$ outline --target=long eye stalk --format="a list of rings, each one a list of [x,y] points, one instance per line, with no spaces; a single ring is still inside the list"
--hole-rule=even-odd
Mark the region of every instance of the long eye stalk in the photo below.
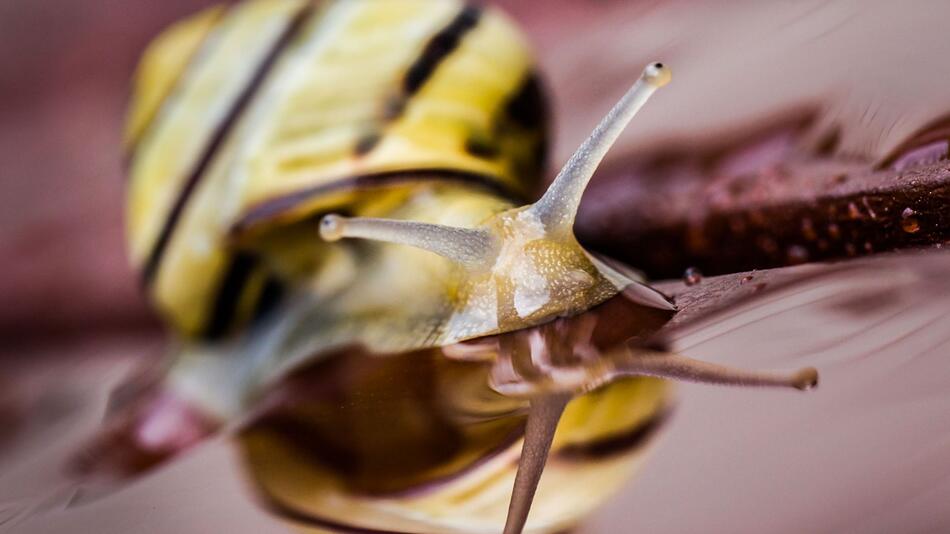
[[[321,220],[320,235],[325,241],[336,241],[340,239],[354,237],[407,245],[433,252],[461,264],[471,267],[480,266],[490,258],[493,247],[493,238],[487,231],[408,221],[368,218],[347,218],[337,215],[328,215]]]
[[[585,189],[596,169],[610,148],[627,125],[657,89],[669,83],[671,76],[670,70],[661,63],[652,63],[645,68],[640,78],[603,119],[588,138],[577,150],[565,165],[541,199],[530,208],[546,226],[548,232],[570,231]]]
[[[582,195],[596,168],[625,127],[656,90],[670,82],[670,70],[661,63],[652,63],[646,67],[635,84],[612,109],[570,159],[540,200],[527,208],[544,226],[548,239],[559,239],[570,233]],[[347,237],[361,238],[408,245],[428,250],[471,268],[482,268],[495,257],[496,237],[485,228],[473,229],[388,219],[354,218],[350,219],[335,215],[328,215],[321,221],[320,234],[326,241],[334,241]]]

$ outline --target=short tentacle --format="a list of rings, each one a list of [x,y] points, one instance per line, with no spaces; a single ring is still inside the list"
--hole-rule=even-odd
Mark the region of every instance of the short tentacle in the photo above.
[[[680,381],[733,386],[794,388],[800,390],[807,390],[816,387],[818,383],[818,372],[814,367],[808,367],[789,372],[744,370],[694,359],[674,353],[634,351],[630,350],[624,359],[616,364],[616,375],[650,376]]]

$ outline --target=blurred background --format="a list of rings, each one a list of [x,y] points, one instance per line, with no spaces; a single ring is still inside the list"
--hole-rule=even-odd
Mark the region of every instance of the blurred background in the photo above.
[[[159,2],[139,1],[9,1],[0,4],[0,65],[4,65],[0,77],[0,200],[3,204],[0,243],[5,263],[0,280],[0,293],[5,304],[0,312],[0,346],[5,353],[26,344],[50,344],[63,339],[100,335],[107,331],[125,333],[154,327],[126,261],[123,246],[123,204],[124,182],[120,141],[130,78],[142,49],[163,27],[211,2],[176,0]]]
[[[561,163],[649,60],[660,59],[673,67],[674,83],[648,108],[610,156],[588,196],[582,231],[665,278],[708,260],[703,254],[655,260],[628,237],[653,224],[664,231],[685,221],[704,225],[710,210],[776,201],[812,207],[842,192],[857,195],[919,179],[937,184],[925,194],[946,206],[947,115],[950,110],[950,41],[945,30],[950,4],[942,1],[799,1],[505,0],[496,2],[522,24],[537,49],[544,79],[554,98],[555,142],[551,166]],[[215,2],[200,0],[2,0],[0,8],[0,210],[0,398],[0,453],[16,434],[44,424],[28,418],[39,401],[50,419],[72,417],[76,397],[125,372],[127,362],[162,354],[163,331],[140,294],[124,252],[121,132],[130,76],[145,45],[168,23]],[[755,525],[788,533],[797,513],[809,512],[798,531],[937,532],[950,526],[945,504],[950,495],[948,428],[945,378],[949,378],[946,344],[937,343],[911,368],[877,367],[868,382],[851,382],[846,397],[820,397],[776,421],[769,416],[786,399],[767,396],[758,407],[714,393],[699,393],[692,406],[712,406],[718,400],[735,418],[710,421],[703,411],[687,411],[668,439],[684,445],[661,455],[626,502],[640,503],[629,509],[618,501],[589,528],[605,533],[636,518],[647,531],[684,531],[703,523],[738,533],[728,495],[778,515]],[[818,481],[835,499],[820,504],[799,490],[785,516],[758,493],[791,482],[807,486],[801,467],[821,446],[821,435],[810,434],[791,463],[741,477],[743,447],[757,447],[754,457],[767,462],[767,448],[783,442],[782,429],[828,409],[837,417],[820,428],[839,438],[838,454],[819,456],[816,465],[832,471],[848,448],[873,448],[872,455]],[[725,265],[709,261],[709,275],[880,252],[869,233],[830,251],[790,249],[778,228],[771,242],[780,252],[741,256]],[[863,422],[860,432],[835,433],[835,422],[851,420],[845,407],[860,410],[864,398],[887,387],[880,377],[889,374],[899,393],[924,388],[938,397],[925,407],[903,397],[885,402],[883,419]],[[937,436],[926,451],[892,449],[867,443],[897,421],[904,436],[922,439],[925,426]],[[785,186],[767,185],[717,204],[717,193],[741,180],[758,180],[779,166],[794,178]],[[937,208],[912,241],[888,241],[892,247],[942,247],[948,233]],[[214,509],[223,514],[242,499],[230,476],[178,497],[222,491]],[[754,342],[748,340],[707,349],[735,361],[753,361]],[[125,503],[158,498],[158,509],[180,509],[183,501],[139,488]],[[77,386],[52,400],[38,392],[64,375],[77,377]],[[224,521],[275,529],[268,520],[247,510]],[[719,458],[715,474],[694,484],[689,470]],[[179,528],[221,528],[195,511]],[[645,205],[646,183],[675,184]],[[41,361],[56,361],[54,370],[31,375],[17,372]],[[136,521],[111,531],[173,531]],[[213,455],[187,464],[209,474],[221,457]],[[899,209],[880,233],[900,232]],[[871,465],[885,470],[879,478],[861,477]],[[879,466],[900,454],[906,468]],[[831,384],[854,369],[841,368],[831,373]],[[828,178],[845,174],[855,177],[845,186]],[[919,467],[924,460],[940,464],[927,474]],[[870,491],[868,485],[890,483],[891,489]],[[699,506],[693,522],[685,512]],[[913,166],[929,169],[913,176]],[[15,454],[0,464],[14,465]],[[94,407],[84,417],[96,419]]]

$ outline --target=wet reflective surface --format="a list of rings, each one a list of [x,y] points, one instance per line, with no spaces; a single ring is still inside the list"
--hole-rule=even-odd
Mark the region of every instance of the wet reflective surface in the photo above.
[[[474,532],[500,530],[504,522],[519,452],[525,435],[528,398],[557,391],[587,392],[613,379],[612,351],[645,343],[673,314],[635,303],[642,290],[634,287],[583,314],[559,319],[536,327],[441,348],[391,355],[373,354],[353,348],[340,351],[282,381],[261,400],[262,414],[242,427],[237,439],[258,501],[267,509],[292,523],[345,530],[346,526],[388,531],[423,532],[441,531]],[[556,529],[572,524],[609,495],[638,466],[644,451],[671,412],[665,385],[654,378],[627,378],[569,403],[554,439],[549,463],[530,516],[534,528]],[[598,486],[581,492],[563,488],[564,480],[598,480]]]
[[[674,84],[627,140],[616,162],[622,186],[591,191],[589,214],[621,213],[596,229],[617,228],[617,239],[639,225],[629,192],[644,190],[658,212],[703,214],[707,202],[740,209],[720,219],[723,232],[743,255],[732,270],[803,261],[877,254],[886,249],[873,240],[885,222],[887,234],[912,236],[917,244],[942,248],[946,221],[917,203],[937,196],[947,172],[939,119],[948,109],[942,5],[911,6],[882,2],[859,6],[847,2],[737,3],[715,9],[692,2],[545,2],[542,10],[520,0],[508,4],[535,34],[558,105],[559,148],[553,159],[561,162],[644,62],[660,55],[677,69]],[[716,316],[707,335],[673,340],[689,356],[757,367],[817,366],[823,374],[820,388],[806,396],[793,392],[739,392],[700,386],[680,387],[677,406],[650,461],[626,489],[583,527],[582,532],[616,532],[618,527],[654,532],[713,531],[744,532],[942,532],[950,525],[946,504],[950,500],[948,375],[946,255],[893,259],[895,269],[831,279],[775,294],[788,279],[769,271],[712,277],[722,271],[679,260],[678,247],[658,231],[643,249],[617,248],[627,255],[648,250],[667,258],[668,278],[679,278],[688,266],[699,266],[707,276],[690,289],[667,285],[682,310],[673,323],[687,325],[716,307],[738,305],[743,298],[763,299]],[[74,33],[34,31],[34,24],[20,25],[45,41],[70,87],[70,101],[49,97],[41,112],[16,103],[4,134],[4,157],[18,162],[14,174],[32,179],[3,183],[8,201],[3,249],[20,261],[7,264],[1,292],[9,298],[2,320],[7,345],[0,397],[0,523],[25,509],[54,510],[73,496],[68,486],[49,500],[35,498],[63,485],[61,463],[102,419],[108,393],[141,359],[158,352],[159,335],[138,301],[120,249],[118,124],[127,71],[113,76],[107,87],[82,67],[130,46],[110,46],[82,55]],[[16,532],[286,532],[288,528],[257,505],[244,470],[245,459],[229,442],[215,441],[119,493],[81,507],[16,524]],[[785,198],[804,201],[804,208],[785,219],[748,205]],[[627,164],[677,147],[648,173],[632,172]],[[842,191],[834,213],[816,213],[814,197]],[[789,240],[738,231],[767,226],[788,228]],[[128,18],[92,20],[99,35],[128,22]],[[707,147],[724,145],[732,147],[712,165],[703,165]],[[724,177],[696,196],[678,194],[711,177]],[[821,287],[844,288],[853,298],[830,298]],[[52,96],[65,84],[43,79]],[[864,182],[884,192],[866,199]],[[875,201],[896,198],[886,214]],[[128,328],[147,332],[136,338],[122,337]],[[705,233],[694,230],[691,243],[704,243]],[[71,192],[68,205],[51,190]],[[920,273],[905,286],[904,270]],[[805,127],[786,116],[810,118]],[[879,178],[862,182],[869,168]],[[18,207],[34,206],[26,219]],[[647,187],[665,180],[670,189]]]
[[[950,256],[940,253],[922,257],[883,260],[867,272],[847,271],[780,289],[784,281],[777,271],[757,273],[758,283],[765,284],[757,301],[731,307],[713,318],[705,332],[686,334],[673,343],[687,354],[743,365],[812,364],[820,369],[822,383],[814,393],[790,400],[787,392],[764,392],[749,397],[718,388],[682,387],[680,407],[655,455],[642,474],[582,532],[606,532],[617,523],[646,531],[775,532],[940,532],[950,526],[950,513],[944,504],[950,499],[950,397],[947,386],[950,375],[950,284],[946,275]],[[735,293],[735,276],[711,280],[707,295]],[[664,289],[682,295],[682,303],[690,291],[670,285]],[[675,500],[689,510],[668,505]]]
[[[862,532],[917,531],[938,530],[950,521],[943,503],[949,495],[946,441],[950,433],[946,387],[950,343],[945,326],[950,306],[950,284],[946,276],[950,258],[942,252],[906,260],[898,257],[860,263],[851,268],[805,266],[793,271],[762,271],[751,275],[753,282],[742,283],[750,274],[708,278],[696,287],[673,282],[662,287],[676,296],[682,310],[672,324],[670,342],[688,355],[752,367],[786,367],[812,363],[822,371],[822,385],[812,394],[781,391],[740,391],[704,386],[679,387],[677,408],[642,475],[588,523],[583,532],[605,532],[619,522],[648,530],[679,531],[703,528],[741,532],[806,528],[820,532],[853,528]],[[262,532],[282,532],[255,508],[231,445],[217,441],[121,492],[89,504],[22,523],[21,531],[54,532],[66,525],[82,525],[106,533],[134,527],[142,532],[167,532],[171,529],[243,521]],[[77,383],[59,386],[81,393],[70,401],[66,415],[6,442],[4,458],[18,468],[3,471],[4,502],[36,494],[57,480],[56,462],[68,451],[70,438],[94,429],[109,386],[100,379],[122,376],[121,358],[111,358],[72,375]],[[32,373],[34,383],[50,383],[58,376],[47,371]],[[24,402],[32,419],[47,411],[42,403]],[[668,505],[671,499],[697,508],[697,514],[686,514]],[[212,520],[207,510],[230,511]],[[112,352],[120,354],[127,349],[119,345]]]

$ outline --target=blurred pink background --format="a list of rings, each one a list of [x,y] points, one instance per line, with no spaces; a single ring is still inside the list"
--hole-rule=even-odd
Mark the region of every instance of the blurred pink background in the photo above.
[[[54,421],[92,424],[100,417],[107,390],[128,371],[130,360],[162,354],[162,330],[143,299],[124,256],[122,160],[119,141],[129,79],[143,47],[165,25],[212,2],[204,0],[4,0],[0,5],[0,267],[0,426],[0,453],[9,434],[37,430],[43,443],[55,449],[66,427],[42,428],[48,421],[22,420],[36,400]],[[685,388],[681,411],[645,473],[584,532],[666,531],[757,532],[943,532],[950,528],[947,382],[950,373],[945,327],[950,293],[944,288],[909,304],[904,323],[888,322],[887,310],[875,310],[873,331],[899,342],[869,349],[862,330],[830,329],[835,315],[772,317],[757,330],[695,342],[689,355],[751,366],[818,364],[824,374],[820,392],[792,405],[787,393],[735,395],[718,389]],[[526,27],[539,52],[542,70],[555,96],[556,141],[552,165],[563,160],[646,60],[661,59],[674,65],[674,83],[623,138],[614,155],[619,161],[666,148],[692,153],[802,109],[816,109],[819,120],[799,140],[803,147],[837,124],[843,139],[832,159],[867,168],[922,125],[950,111],[950,69],[943,67],[950,45],[944,29],[950,3],[826,2],[555,0],[505,0],[499,2]],[[225,445],[218,442],[119,498],[46,523],[38,532],[57,532],[76,523],[110,532],[206,531],[241,526],[256,532],[284,531],[247,503]],[[40,484],[53,465],[43,459],[21,464],[17,454],[0,462],[25,487]],[[25,380],[15,369],[45,359],[59,363]],[[69,376],[69,387],[51,396],[43,391]]]

